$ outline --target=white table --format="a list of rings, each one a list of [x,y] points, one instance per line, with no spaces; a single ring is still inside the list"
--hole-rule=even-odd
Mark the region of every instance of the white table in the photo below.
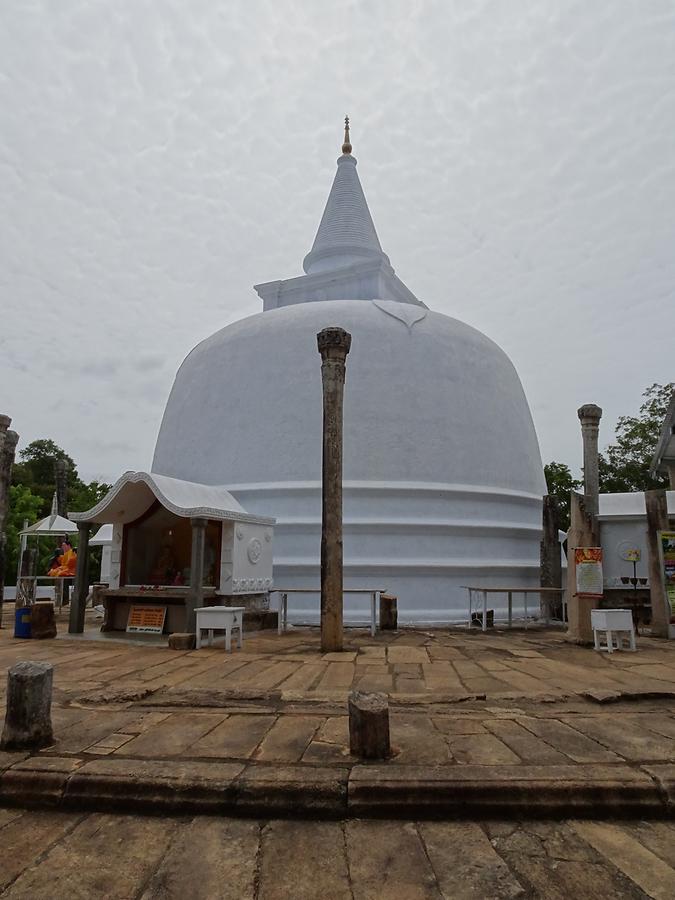
[[[278,617],[278,635],[286,631],[287,625],[288,599],[289,594],[320,594],[320,589],[310,588],[273,588],[270,593],[279,593],[280,599]],[[375,636],[377,629],[377,604],[380,594],[385,593],[386,589],[376,589],[364,588],[362,589],[343,589],[343,594],[369,594],[371,605],[371,623],[370,628],[371,636]]]
[[[562,594],[564,607],[564,589],[540,587],[536,588],[532,587],[496,587],[464,586],[469,591],[469,612],[468,625],[472,627],[472,615],[473,593],[482,594],[483,602],[483,612],[482,631],[487,631],[487,593],[506,593],[508,598],[508,626],[512,627],[512,606],[514,593],[522,593],[524,596],[525,628],[527,628],[528,611],[527,606],[527,595],[531,593],[542,595]],[[549,624],[548,604],[544,623]],[[566,610],[563,608],[563,622],[566,618]]]
[[[225,630],[225,645],[227,653],[231,651],[231,635],[233,628],[238,628],[238,647],[241,648],[243,643],[243,618],[245,607],[210,606],[195,609],[196,619],[196,650],[202,646],[201,637],[201,631],[208,630],[208,646],[212,646],[214,630]]]
[[[637,650],[634,625],[631,610],[621,609],[591,609],[591,621],[594,637],[594,649],[598,651],[605,650],[609,653],[613,653],[613,649],[622,650],[623,646],[623,638],[625,634],[629,642],[630,650],[634,652]],[[599,637],[599,632],[605,632],[606,638],[606,645],[602,647]]]

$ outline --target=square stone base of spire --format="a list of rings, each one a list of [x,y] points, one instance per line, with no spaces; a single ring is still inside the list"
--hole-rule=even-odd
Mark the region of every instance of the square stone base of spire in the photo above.
[[[421,303],[396,275],[393,268],[382,260],[369,260],[356,264],[339,269],[254,285],[256,291],[263,301],[263,307],[265,311],[306,302],[333,300],[369,300],[378,299],[411,304],[425,308],[425,304]]]

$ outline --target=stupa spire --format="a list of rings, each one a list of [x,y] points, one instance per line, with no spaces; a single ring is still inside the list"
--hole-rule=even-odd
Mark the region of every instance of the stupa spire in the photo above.
[[[349,117],[347,114],[345,118],[344,141],[342,145],[342,154],[351,154],[352,150],[352,145],[350,141],[350,130]]]
[[[345,127],[342,154],[337,161],[338,167],[317,233],[311,251],[304,259],[303,267],[306,274],[339,269],[368,260],[378,259],[390,264],[388,258],[382,249],[356,169],[357,161],[352,154],[349,117],[345,115]]]
[[[304,275],[286,280],[276,280],[255,285],[255,289],[263,301],[265,311],[301,303],[338,300],[391,301],[425,307],[396,275],[388,257],[382,249],[356,169],[357,161],[352,154],[349,117],[345,115],[342,153],[337,160],[337,169],[323,214],[311,249],[303,261]]]

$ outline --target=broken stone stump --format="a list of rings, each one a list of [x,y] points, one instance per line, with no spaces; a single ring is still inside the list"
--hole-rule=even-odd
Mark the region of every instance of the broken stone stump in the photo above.
[[[53,680],[53,667],[49,663],[22,661],[12,666],[8,671],[7,692],[7,703],[4,727],[0,744],[0,749],[5,750],[39,749],[53,744],[53,732],[51,718],[51,707]]]
[[[397,597],[386,593],[380,593],[379,618],[379,624],[380,630],[397,630]]]
[[[191,650],[195,649],[196,641],[196,637],[194,633],[180,633],[176,632],[171,634],[169,637],[169,648],[176,650]]]
[[[51,639],[56,637],[57,631],[55,616],[54,601],[37,601],[31,608],[31,637],[34,639]]]
[[[349,717],[350,751],[352,755],[365,759],[385,759],[391,755],[390,740],[388,698],[386,694],[380,693],[367,693],[353,690],[348,699]]]

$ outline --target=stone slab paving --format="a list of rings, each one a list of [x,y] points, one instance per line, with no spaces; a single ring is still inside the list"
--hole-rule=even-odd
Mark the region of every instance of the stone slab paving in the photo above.
[[[348,631],[345,653],[321,654],[317,629],[298,629],[282,636],[268,633],[246,636],[243,650],[226,654],[221,646],[188,652],[112,641],[62,638],[39,642],[14,640],[8,630],[0,633],[0,705],[4,703],[5,669],[21,658],[49,661],[55,666],[54,720],[56,744],[27,760],[24,754],[0,754],[0,800],[33,802],[39,795],[54,802],[85,796],[96,784],[101,800],[125,779],[129,804],[132,782],[151,781],[152,763],[160,771],[158,797],[177,772],[202,771],[204,806],[217,802],[212,784],[220,785],[232,802],[254,807],[280,769],[286,766],[286,793],[307,800],[310,784],[320,784],[323,808],[337,816],[353,801],[360,810],[386,803],[386,789],[409,810],[415,786],[432,808],[434,791],[446,802],[452,789],[483,809],[486,790],[518,781],[533,793],[540,788],[561,809],[564,783],[579,785],[586,813],[591,807],[590,775],[598,776],[597,795],[612,788],[618,798],[623,778],[636,810],[640,790],[645,813],[658,805],[671,810],[675,791],[675,649],[667,642],[640,637],[638,653],[617,653],[610,657],[567,643],[558,631],[467,633],[447,630],[394,632],[372,637],[365,631]],[[349,753],[346,698],[353,688],[385,690],[390,698],[393,755],[380,773],[373,767],[367,779]],[[513,803],[514,788],[504,788]],[[273,800],[281,805],[281,787]],[[478,790],[482,772],[485,792]]]
[[[390,821],[354,820],[326,822],[270,819],[237,819],[211,816],[187,817],[41,812],[0,809],[0,897],[16,900],[50,900],[54,898],[104,898],[108,900],[183,900],[289,900],[494,900],[545,897],[554,900],[618,898],[668,900],[675,895],[675,826],[668,822],[636,822],[581,820],[547,821]]]
[[[675,648],[667,642],[640,636],[638,653],[599,654],[567,643],[560,631],[495,630],[488,633],[443,630],[382,633],[373,638],[363,630],[347,630],[344,653],[320,654],[318,629],[296,629],[282,636],[266,632],[246,636],[243,650],[225,655],[221,645],[196,651],[172,651],[167,648],[117,642],[98,634],[99,623],[89,618],[85,640],[67,637],[65,616],[59,619],[60,638],[42,642],[14,640],[10,628],[0,630],[0,670],[23,658],[51,661],[56,667],[57,685],[63,690],[131,686],[154,690],[167,687],[278,691],[281,695],[308,694],[321,698],[345,699],[350,689],[379,689],[396,696],[419,700],[433,696],[464,696],[471,694],[508,697],[537,695],[560,698],[590,690],[618,694],[632,691],[675,694]]]

